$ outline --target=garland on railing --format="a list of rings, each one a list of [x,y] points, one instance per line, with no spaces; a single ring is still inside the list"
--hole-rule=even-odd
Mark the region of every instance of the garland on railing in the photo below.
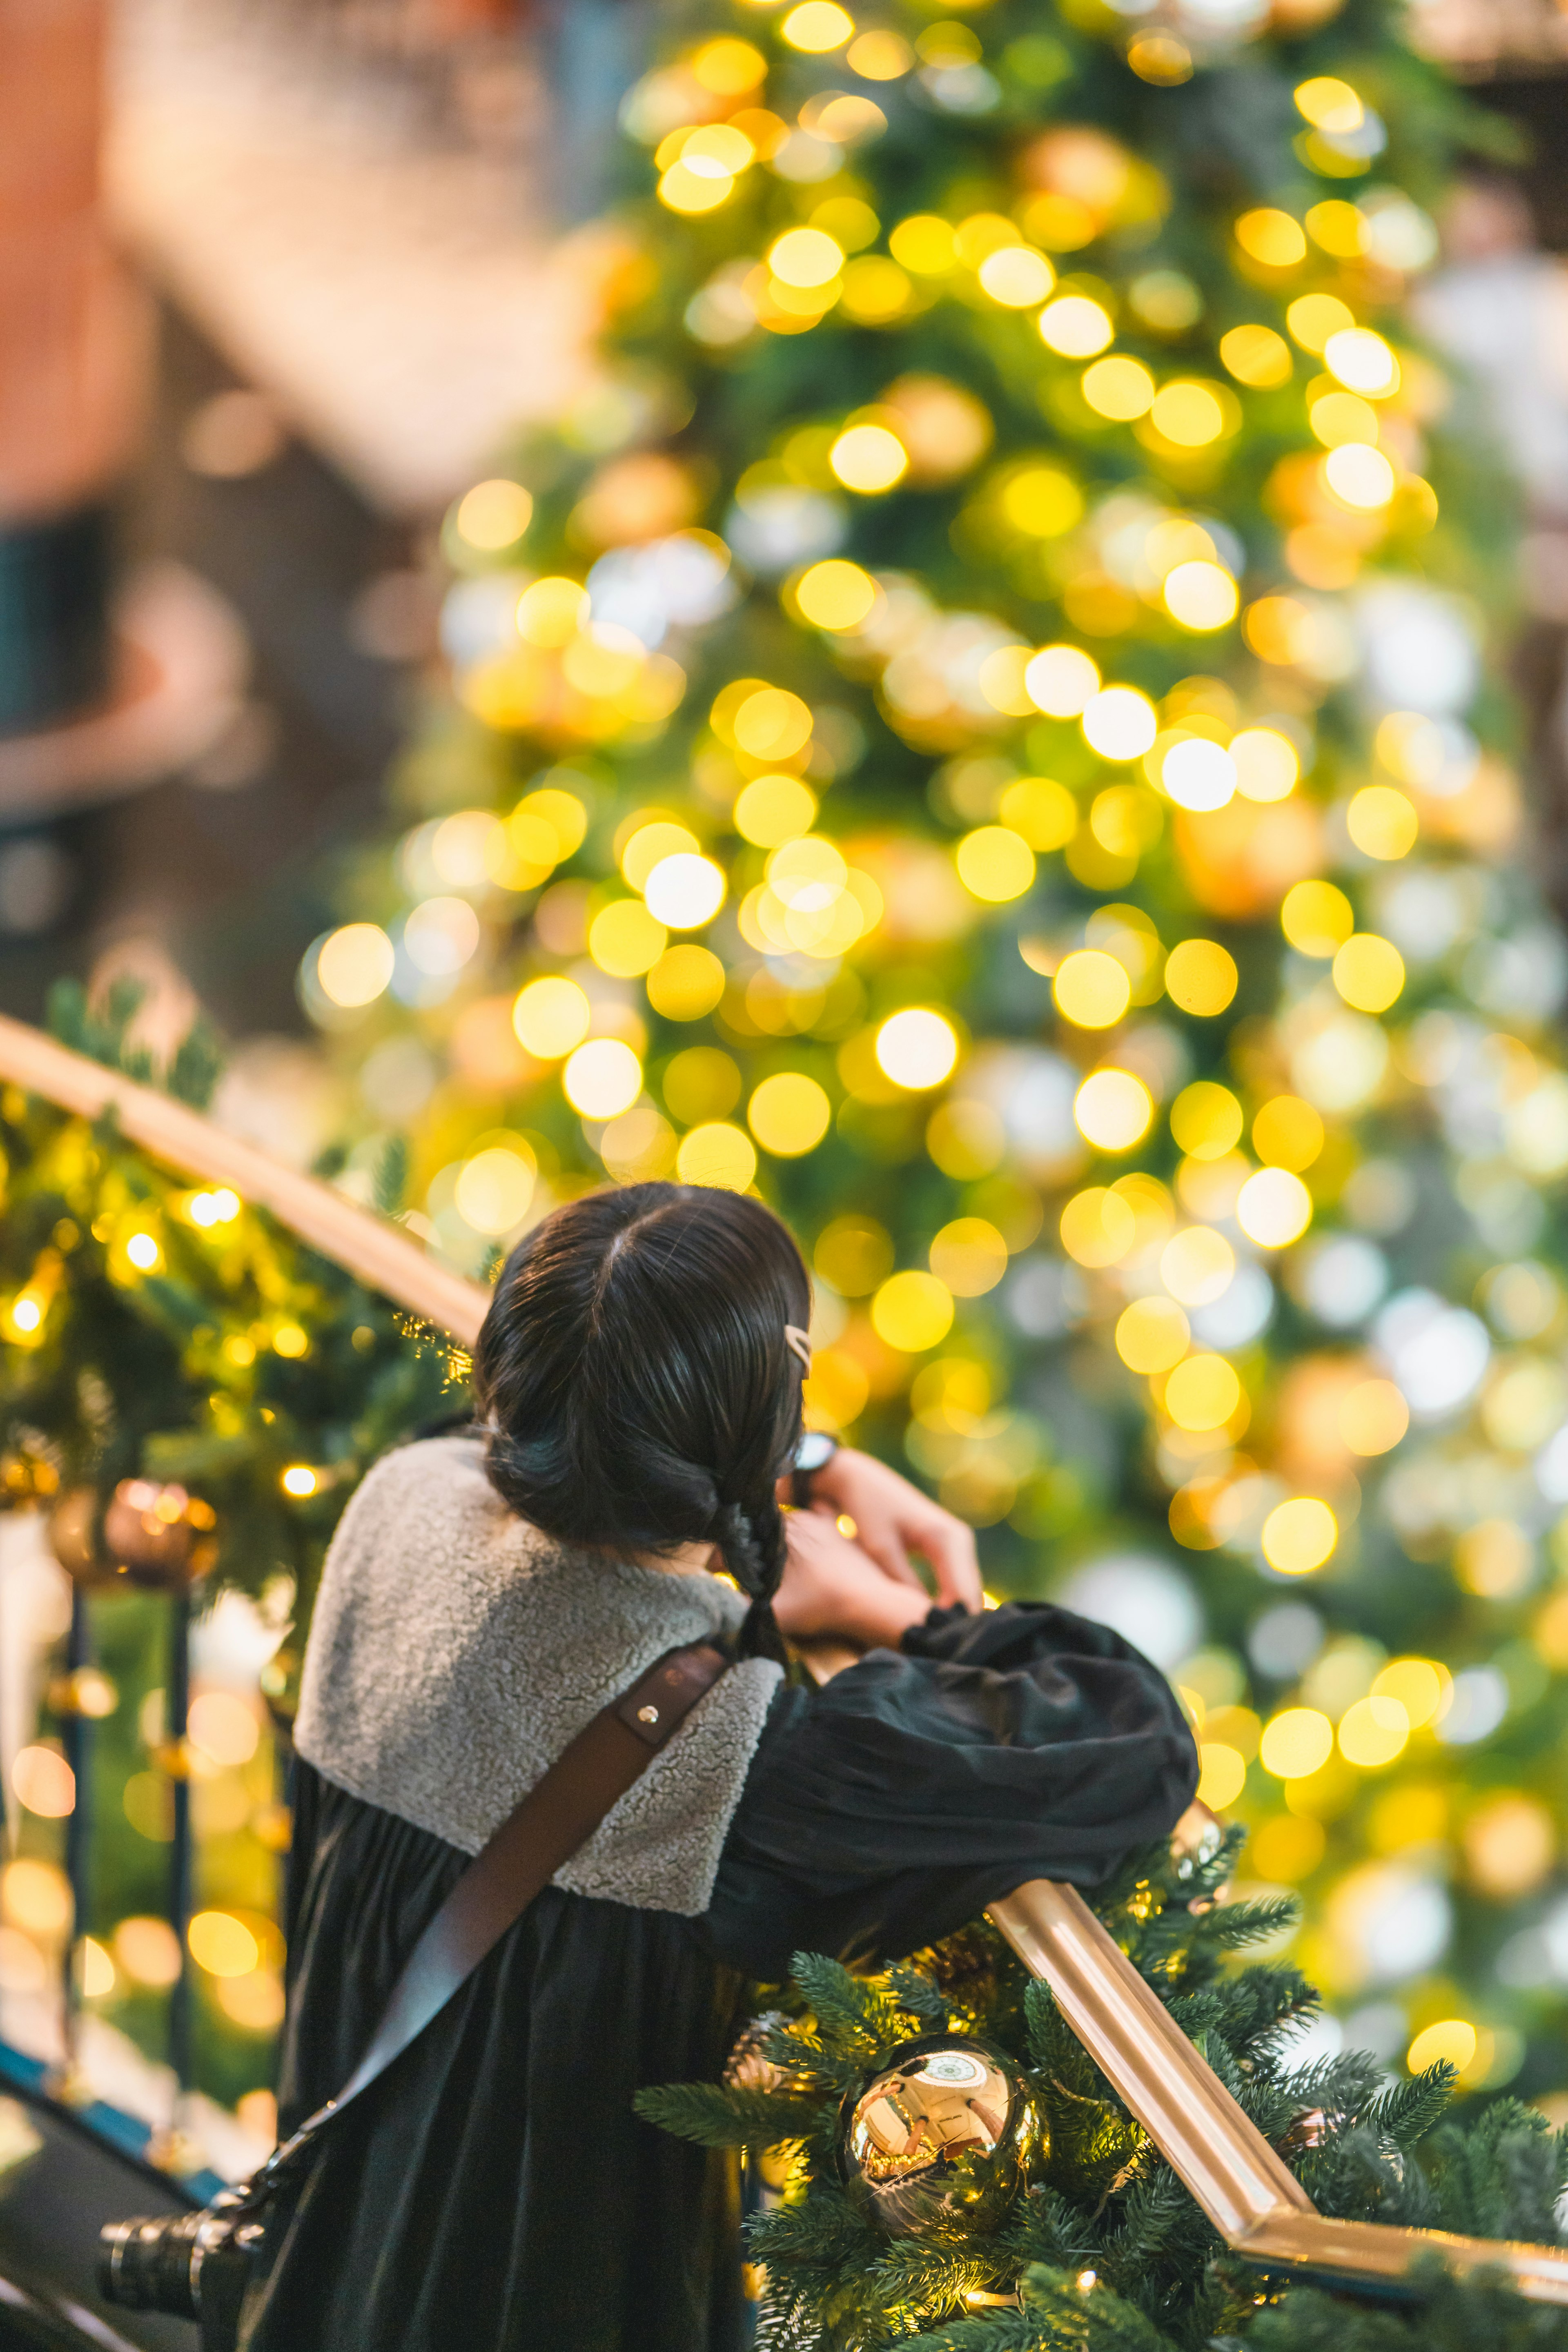
[[[90,1580],[121,1572],[158,1584],[197,1576],[256,1591],[282,1573],[307,1601],[337,1517],[364,1469],[390,1443],[456,1403],[468,1360],[446,1336],[421,1326],[225,1185],[190,1181],[126,1140],[111,1115],[91,1123],[8,1085],[0,1093],[5,1211],[0,1228],[0,1484],[5,1505],[49,1509],[56,1550],[74,1575]],[[53,1005],[55,1031],[79,1051],[143,1083],[152,1072],[130,1039],[138,997],[122,990],[100,1012],[68,989]],[[193,1032],[163,1076],[168,1091],[200,1108],[218,1068],[209,1040]],[[378,1208],[397,1210],[398,1171],[384,1169]]]
[[[727,2085],[668,2085],[642,2095],[641,2112],[685,2138],[752,2149],[779,2191],[750,2225],[750,2254],[765,2271],[763,2346],[854,2352],[911,2342],[924,2352],[1553,2352],[1568,2344],[1568,2312],[1528,2305],[1503,2282],[1452,2280],[1435,2262],[1401,2311],[1358,2308],[1254,2267],[1229,2251],[1066,2024],[1046,1984],[1031,1980],[986,1926],[875,1978],[858,1977],[816,1955],[797,1959],[787,2014],[774,2013],[746,2038]],[[1094,1903],[1133,1963],[1326,2215],[1561,2244],[1555,2205],[1568,2179],[1568,2137],[1516,2101],[1495,2102],[1468,2127],[1442,2121],[1455,2077],[1445,2063],[1391,2086],[1364,2053],[1292,2063],[1290,2031],[1315,2012],[1318,1997],[1297,1969],[1264,1963],[1232,1971],[1231,1956],[1274,1935],[1294,1912],[1290,1900],[1219,1904],[1243,1834],[1234,1830],[1203,1853],[1146,1853]],[[971,2076],[981,2129],[936,2164],[878,2151],[879,2120],[910,2114],[907,2077],[930,2062],[934,2045],[960,2099]]]

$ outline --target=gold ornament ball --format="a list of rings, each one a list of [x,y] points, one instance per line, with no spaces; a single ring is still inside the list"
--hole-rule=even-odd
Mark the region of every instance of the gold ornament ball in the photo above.
[[[944,2034],[921,2037],[899,2046],[875,2075],[846,2100],[840,2124],[837,2159],[850,2200],[889,2237],[994,2232],[1001,2224],[1046,2146],[1046,2126],[1025,2074],[1006,2053],[978,2039]]]

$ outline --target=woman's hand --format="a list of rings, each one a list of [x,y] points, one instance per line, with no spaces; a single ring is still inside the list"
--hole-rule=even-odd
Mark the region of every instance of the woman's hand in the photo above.
[[[856,1449],[841,1448],[812,1476],[813,1516],[845,1514],[855,1522],[856,1541],[890,1580],[919,1589],[919,1580],[909,1562],[910,1550],[923,1556],[931,1569],[939,1602],[959,1602],[977,1613],[984,1605],[973,1533],[970,1528],[881,1462]]]
[[[916,1580],[894,1580],[857,1544],[842,1536],[827,1512],[796,1510],[786,1514],[788,1559],[773,1607],[782,1632],[801,1640],[835,1635],[861,1648],[897,1647],[906,1629],[923,1621],[931,1604]]]

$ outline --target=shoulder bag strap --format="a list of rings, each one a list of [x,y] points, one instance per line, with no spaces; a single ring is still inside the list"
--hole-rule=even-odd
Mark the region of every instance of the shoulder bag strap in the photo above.
[[[342,2090],[304,2122],[249,2184],[253,2192],[268,2187],[318,2134],[384,2074],[457,1992],[538,1894],[589,1838],[726,1669],[729,1662],[718,1647],[706,1642],[671,1652],[580,1731],[459,1876],[406,1960],[368,2049]]]

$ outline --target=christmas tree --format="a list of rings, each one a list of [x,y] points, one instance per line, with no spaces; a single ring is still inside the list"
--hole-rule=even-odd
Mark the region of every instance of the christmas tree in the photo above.
[[[447,518],[450,679],[395,779],[401,833],[345,879],[342,922],[306,959],[303,996],[358,1078],[365,1121],[342,1180],[367,1193],[390,1139],[409,1138],[409,1223],[470,1270],[555,1197],[652,1173],[760,1188],[802,1234],[818,1280],[814,1415],[910,1465],[978,1528],[994,1591],[1058,1593],[1128,1630],[1177,1673],[1202,1728],[1207,1799],[1249,1824],[1247,1877],[1306,1894],[1301,1963],[1377,2054],[1537,2096],[1558,2090],[1568,1921],[1548,1895],[1560,1843],[1568,1598],[1555,1589],[1568,1472],[1555,1188],[1568,1164],[1568,1088],[1546,1025],[1563,986],[1563,948],[1531,893],[1498,660],[1506,497],[1448,416],[1454,389],[1405,323],[1404,298],[1437,251],[1430,215],[1453,156],[1489,131],[1368,0],[884,10],[700,7],[627,100],[628,199],[582,249],[610,320],[596,388]]]

